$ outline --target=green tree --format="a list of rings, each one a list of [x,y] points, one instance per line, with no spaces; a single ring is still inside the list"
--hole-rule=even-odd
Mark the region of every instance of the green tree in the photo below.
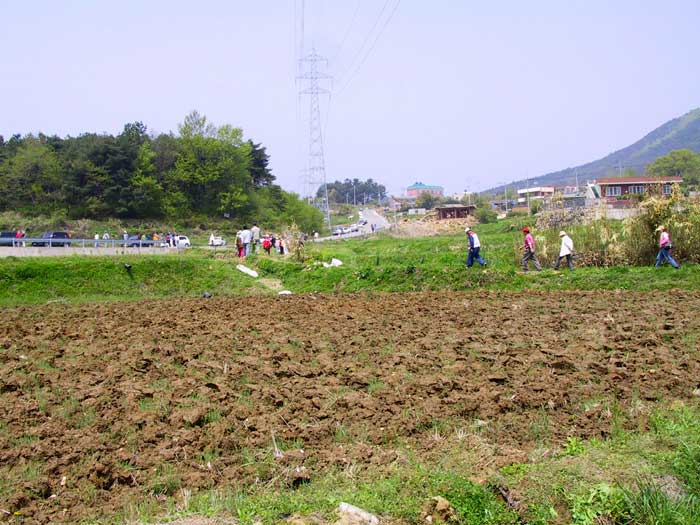
[[[683,177],[683,186],[688,189],[695,190],[700,189],[700,156],[687,149],[673,150],[668,154],[658,158],[651,164],[647,167],[647,174],[659,177],[678,176]]]
[[[216,136],[217,128],[212,124],[207,122],[207,117],[199,114],[198,110],[193,110],[185,117],[183,122],[177,127],[181,137],[186,138],[190,138],[194,136],[208,137],[212,137]]]
[[[416,200],[416,207],[420,208],[431,209],[435,206],[441,202],[440,197],[433,195],[429,193],[421,193]]]
[[[5,209],[9,207],[18,208],[32,214],[45,213],[50,213],[61,207],[62,201],[61,168],[57,155],[46,145],[33,136],[28,136],[10,159],[3,163],[2,178],[2,195],[1,200]]]
[[[136,168],[134,174],[131,179],[131,183],[133,199],[132,208],[134,216],[140,218],[157,217],[162,215],[162,207],[163,189],[156,176],[156,163],[155,165],[156,154],[153,150],[148,142],[143,142],[140,147],[136,162]]]
[[[248,141],[250,149],[250,172],[254,186],[259,187],[269,186],[274,183],[275,178],[268,167],[269,161],[269,157],[266,152],[266,148],[261,146],[261,144],[256,144],[251,140]]]

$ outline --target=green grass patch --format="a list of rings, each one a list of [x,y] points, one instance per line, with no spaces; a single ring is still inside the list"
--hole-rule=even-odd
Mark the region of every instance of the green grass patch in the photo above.
[[[476,525],[506,525],[519,523],[517,515],[498,499],[490,489],[475,484],[454,472],[437,472],[420,465],[393,468],[389,474],[381,477],[366,475],[359,479],[349,476],[347,471],[337,471],[294,489],[280,490],[257,486],[244,490],[219,490],[186,495],[177,503],[173,498],[167,501],[167,513],[169,517],[194,515],[205,516],[229,515],[238,519],[242,525],[250,524],[260,520],[264,523],[281,523],[290,515],[321,515],[327,519],[333,520],[335,512],[341,502],[347,502],[378,515],[401,519],[411,523],[418,523],[423,505],[428,499],[438,495],[447,499],[453,506],[461,522]],[[159,512],[150,503],[126,509],[127,518],[148,522],[158,520]]]

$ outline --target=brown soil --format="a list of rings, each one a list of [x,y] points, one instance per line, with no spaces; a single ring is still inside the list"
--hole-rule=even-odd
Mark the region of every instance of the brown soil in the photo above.
[[[409,443],[420,459],[432,457],[434,423],[483,428],[482,437],[499,446],[489,448],[484,471],[525,458],[543,437],[536,425],[545,413],[549,437],[557,443],[569,436],[605,436],[612,423],[603,400],[616,399],[622,409],[647,401],[690,398],[700,379],[700,365],[694,352],[700,328],[700,294],[679,292],[673,295],[620,292],[578,293],[492,293],[257,297],[160,301],[5,309],[0,334],[0,509],[21,513],[26,523],[67,522],[110,515],[135,500],[218,486],[243,487],[256,482],[292,486],[322,474],[327,467],[354,465],[380,468],[399,459],[395,443]]]

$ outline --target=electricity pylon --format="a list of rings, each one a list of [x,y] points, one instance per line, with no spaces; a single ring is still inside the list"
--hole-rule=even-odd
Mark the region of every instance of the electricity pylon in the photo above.
[[[323,187],[323,209],[329,229],[331,229],[330,214],[325,166],[321,119],[320,112],[320,95],[330,94],[330,90],[323,88],[320,81],[328,81],[331,77],[324,72],[327,67],[327,60],[317,54],[313,48],[310,54],[299,60],[299,74],[298,79],[303,83],[299,95],[309,95],[309,154],[307,176],[308,185],[315,188]]]

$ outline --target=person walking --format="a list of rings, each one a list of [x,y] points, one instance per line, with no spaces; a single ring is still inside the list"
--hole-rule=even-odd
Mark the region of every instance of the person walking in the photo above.
[[[659,247],[659,251],[657,255],[655,265],[657,268],[662,266],[663,262],[667,262],[676,269],[680,269],[680,265],[672,256],[670,252],[672,245],[669,233],[666,230],[664,226],[659,226],[656,232],[660,232]]]
[[[529,272],[529,261],[531,260],[534,264],[536,270],[541,272],[541,265],[535,253],[535,241],[528,227],[524,227],[521,231],[525,234],[524,243],[524,253],[522,259],[523,272]]]
[[[485,261],[480,255],[480,241],[478,235],[471,228],[467,228],[465,231],[468,237],[469,245],[467,260],[467,267],[470,268],[473,266],[474,259],[482,266],[486,266],[487,263]]]
[[[562,260],[565,258],[567,259],[567,263],[570,271],[574,270],[573,256],[574,250],[574,246],[573,241],[568,235],[565,231],[560,231],[559,235],[561,239],[561,244],[559,256],[556,261],[553,267],[554,270],[559,270],[560,265]]]
[[[252,232],[246,225],[240,233],[241,241],[243,245],[244,256],[247,257],[250,255],[250,251],[252,238]]]
[[[270,251],[272,247],[272,243],[269,235],[265,235],[264,239],[262,241],[262,246],[267,255],[270,255]]]
[[[258,251],[258,246],[260,243],[260,229],[255,222],[251,227],[252,247],[252,251],[256,254]]]

